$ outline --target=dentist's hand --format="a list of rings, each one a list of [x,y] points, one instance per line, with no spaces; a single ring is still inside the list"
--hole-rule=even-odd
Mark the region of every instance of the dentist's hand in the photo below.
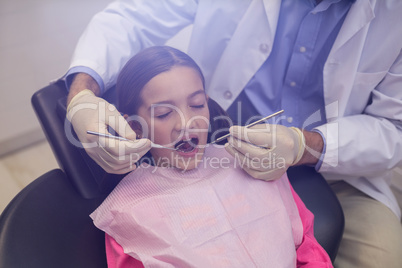
[[[91,90],[85,89],[74,96],[69,103],[67,110],[67,119],[72,123],[74,130],[86,151],[94,161],[98,164],[107,172],[117,174],[124,174],[135,169],[135,164],[151,147],[151,142],[147,139],[136,140],[136,134],[131,128],[124,118],[120,114],[115,107],[103,99],[96,96]],[[96,136],[87,134],[87,130],[108,134],[108,126],[114,129],[119,135],[133,141],[122,141],[115,139]]]
[[[227,151],[237,159],[241,163],[244,170],[253,177],[259,179],[267,181],[279,179],[285,173],[289,166],[297,164],[303,156],[305,149],[305,138],[301,130],[293,127],[289,128],[281,125],[261,124],[249,128],[238,126],[234,126],[229,129],[231,135],[225,147]]]

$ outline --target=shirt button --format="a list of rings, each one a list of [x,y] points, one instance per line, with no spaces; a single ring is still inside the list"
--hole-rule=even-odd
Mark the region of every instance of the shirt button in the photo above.
[[[223,97],[226,99],[231,99],[232,97],[232,93],[228,90],[223,93]]]
[[[295,87],[296,86],[296,82],[292,81],[290,84],[291,87]]]
[[[260,44],[259,48],[262,53],[268,53],[269,51],[269,45],[265,43],[261,43],[263,44]]]
[[[299,51],[302,53],[306,52],[306,48],[303,46],[301,47],[300,47]]]
[[[288,123],[292,123],[293,122],[293,118],[291,117],[287,117],[287,121]]]

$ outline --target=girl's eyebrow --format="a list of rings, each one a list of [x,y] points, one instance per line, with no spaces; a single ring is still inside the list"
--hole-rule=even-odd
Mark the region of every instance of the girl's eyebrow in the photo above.
[[[163,101],[155,103],[152,103],[149,108],[150,109],[153,107],[157,106],[166,105],[164,104],[174,105],[174,103],[175,102],[171,101],[167,100],[169,101]]]
[[[151,104],[151,106],[147,109],[149,110],[156,106],[160,106],[160,105],[162,106],[166,104],[170,105],[174,105],[174,102],[170,100],[166,100],[168,101],[163,101]],[[190,99],[197,95],[201,94],[205,94],[205,90],[204,89],[200,89],[190,94],[187,99]]]
[[[188,99],[190,99],[199,94],[204,94],[205,96],[205,90],[204,89],[200,89],[196,91],[189,95]]]

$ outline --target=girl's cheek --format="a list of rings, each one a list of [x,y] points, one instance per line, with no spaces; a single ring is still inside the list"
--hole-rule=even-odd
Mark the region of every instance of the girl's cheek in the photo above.
[[[162,122],[153,126],[153,130],[151,127],[150,137],[151,135],[151,140],[153,140],[155,142],[159,141],[163,141],[169,138],[171,129],[170,130],[169,125],[163,122]]]

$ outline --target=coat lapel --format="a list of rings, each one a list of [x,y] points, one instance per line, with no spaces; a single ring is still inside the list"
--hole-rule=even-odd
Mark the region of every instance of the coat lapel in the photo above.
[[[264,9],[268,20],[270,42],[273,44],[276,31],[279,15],[280,12],[281,0],[263,0]]]
[[[208,93],[212,98],[221,99],[223,94],[224,98],[219,104],[226,110],[252,77],[257,71],[269,55],[272,49],[280,6],[280,0],[252,0],[248,9],[240,20],[236,29],[230,41],[222,54],[210,83]],[[229,67],[232,71],[227,71]]]
[[[372,6],[374,6],[376,0],[358,0],[351,7],[336,40],[335,41],[324,67],[323,75],[324,83],[324,98],[326,106],[327,120],[329,122],[345,114],[346,108],[349,102],[349,97],[353,87],[356,72],[360,61],[360,57],[362,52],[369,27],[369,24],[375,16]],[[327,107],[332,107],[329,111]],[[338,108],[334,109],[335,105]]]
[[[334,52],[341,48],[345,43],[349,40],[375,17],[374,12],[371,6],[370,0],[359,0],[354,3],[351,7],[345,19],[343,25],[345,26],[341,28],[337,39],[336,39],[332,49]]]

